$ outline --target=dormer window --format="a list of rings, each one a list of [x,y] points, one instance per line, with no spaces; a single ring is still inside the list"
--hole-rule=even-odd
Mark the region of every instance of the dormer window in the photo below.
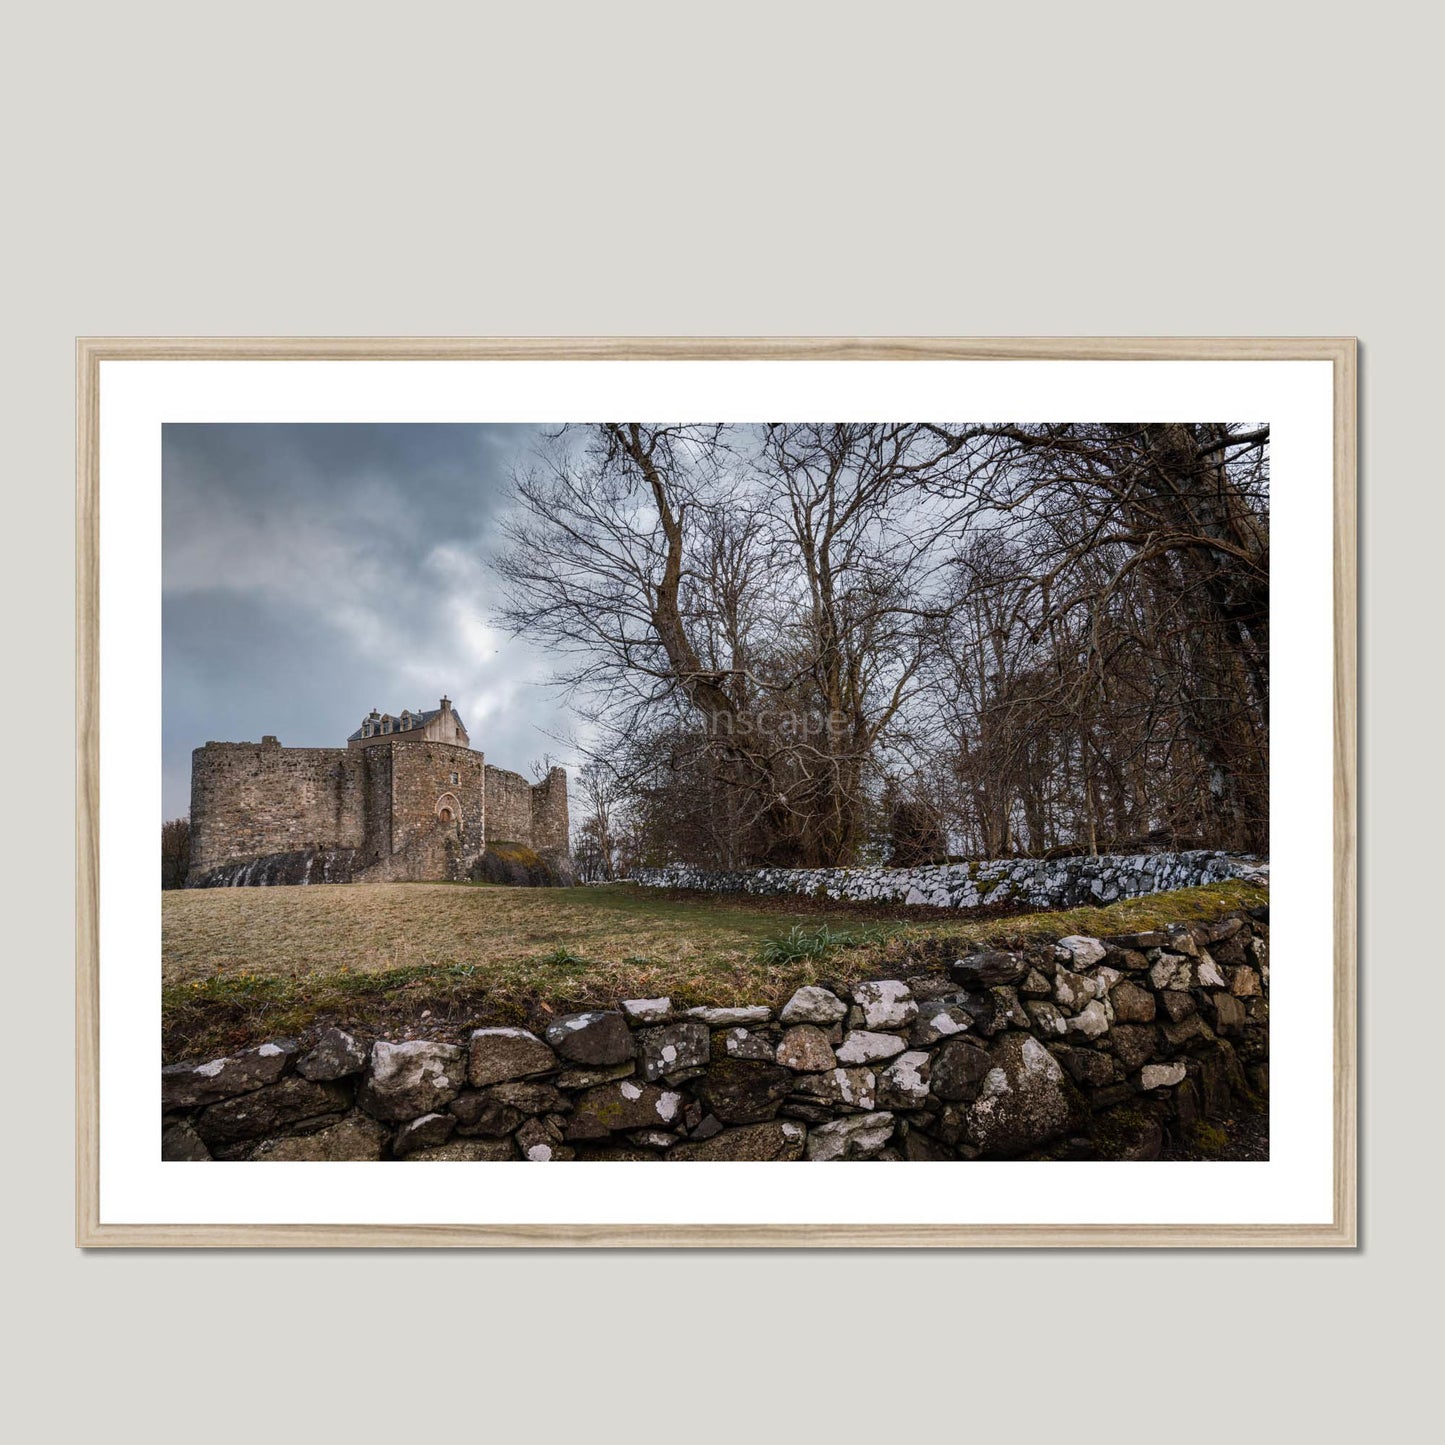
[[[442,710],[428,712],[405,709],[399,714],[381,713],[377,708],[364,716],[357,731],[349,735],[353,743],[385,736],[399,736],[410,733],[417,733],[416,741],[426,741],[434,735],[429,729],[436,722],[434,740],[440,742],[454,742],[466,747],[467,735],[460,719],[453,710],[449,700],[444,699]]]

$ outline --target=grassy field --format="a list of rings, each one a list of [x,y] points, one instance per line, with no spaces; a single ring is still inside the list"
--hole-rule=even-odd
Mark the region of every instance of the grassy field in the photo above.
[[[1019,942],[1044,935],[1130,931],[1264,901],[1268,894],[1253,885],[1232,882],[1089,909],[985,919],[922,909],[829,910],[799,901],[686,896],[627,886],[555,890],[457,885],[386,884],[176,891],[163,894],[163,1040],[167,1059],[218,1050],[340,1019],[356,1027],[447,1034],[478,1023],[543,1021],[550,1014],[627,997],[667,994],[684,1004],[778,1003],[802,983],[927,971],[970,944]]]

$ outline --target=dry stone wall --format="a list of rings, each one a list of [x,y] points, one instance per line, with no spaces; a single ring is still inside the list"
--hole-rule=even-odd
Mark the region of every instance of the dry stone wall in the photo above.
[[[670,998],[637,999],[556,1019],[543,1028],[479,1027],[452,1038],[371,1039],[335,1026],[306,1041],[278,1039],[228,1057],[178,1064],[162,1069],[162,1156],[172,1161],[924,1161],[997,1159],[1149,1159],[1171,1145],[1208,1142],[1213,1122],[1260,1107],[1268,1089],[1268,910],[1261,908],[1153,932],[1102,938],[1071,936],[1016,952],[980,950],[926,975],[799,989],[781,1005],[676,1008]]]
[[[905,868],[763,869],[722,872],[682,865],[636,870],[630,880],[642,886],[770,895],[795,894],[841,900],[969,909],[996,904],[1060,907],[1106,904],[1119,899],[1196,886],[1236,877],[1268,881],[1268,864],[1221,852],[1200,850],[1180,853],[1059,858],[1052,860],[996,860]]]

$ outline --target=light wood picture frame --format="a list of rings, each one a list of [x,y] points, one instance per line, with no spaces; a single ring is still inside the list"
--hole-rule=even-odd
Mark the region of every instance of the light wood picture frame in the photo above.
[[[1351,1247],[1357,1245],[1356,840],[1356,344],[1353,338],[244,338],[93,338],[77,341],[76,772],[76,1244],[81,1247],[309,1247],[832,1248],[927,1247]],[[1329,1223],[1191,1224],[746,1224],[188,1224],[107,1222],[101,1213],[100,928],[100,511],[113,500],[101,495],[101,369],[107,361],[250,361],[269,361],[620,361],[1097,361],[1101,362],[1326,361],[1333,369],[1333,842],[1333,1213]]]

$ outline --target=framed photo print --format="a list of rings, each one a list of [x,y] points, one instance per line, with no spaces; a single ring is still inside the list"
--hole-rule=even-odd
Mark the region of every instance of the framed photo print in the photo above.
[[[78,1226],[81,1246],[1349,1246],[1355,1244],[1355,346],[1351,339],[122,339],[78,343]]]

